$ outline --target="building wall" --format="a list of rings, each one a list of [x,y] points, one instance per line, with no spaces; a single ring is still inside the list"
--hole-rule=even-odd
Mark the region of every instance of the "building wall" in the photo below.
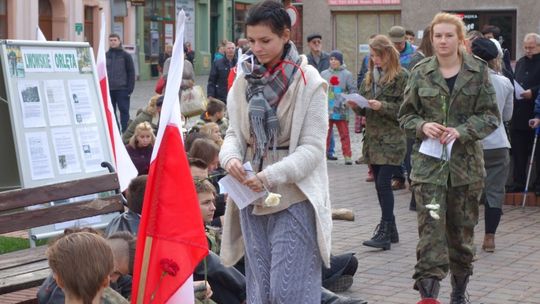
[[[312,0],[303,2],[303,37],[315,32],[320,33],[323,37],[323,47],[326,52],[336,48],[341,49],[344,53],[345,62],[354,75],[358,70],[365,53],[360,51],[360,44],[365,44],[370,33],[380,33],[385,34],[390,26],[394,24],[399,24],[416,32],[425,28],[429,23],[435,14],[441,11],[477,11],[481,12],[494,11],[516,11],[515,34],[515,58],[523,56],[522,43],[524,35],[529,32],[535,32],[540,33],[540,7],[537,0],[492,0],[488,1],[478,0],[399,0],[400,4],[388,5],[351,5],[347,6],[335,5],[329,5],[330,0]],[[304,44],[303,52],[309,52],[308,45]]]
[[[402,17],[403,25],[408,28],[419,30],[428,25],[434,15],[440,11],[457,11],[461,10],[472,11],[483,11],[512,10],[516,10],[516,58],[523,56],[522,41],[526,33],[533,32],[540,33],[540,8],[538,0],[522,0],[518,1],[510,0],[492,0],[488,1],[474,0],[457,0],[447,1],[435,0],[431,1],[419,0],[401,0],[402,4]]]

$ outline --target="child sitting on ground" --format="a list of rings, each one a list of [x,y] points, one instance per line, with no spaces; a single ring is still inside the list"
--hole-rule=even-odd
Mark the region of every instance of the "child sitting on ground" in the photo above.
[[[129,142],[126,146],[127,151],[131,158],[134,164],[138,171],[138,175],[148,174],[151,158],[153,148],[155,141],[155,136],[153,132],[152,127],[149,122],[143,122],[136,126],[133,136],[130,138]]]
[[[65,304],[80,303],[87,304],[100,303],[105,289],[109,286],[110,279],[109,275],[114,271],[114,263],[112,250],[105,240],[99,235],[87,232],[76,232],[64,236],[56,241],[47,249],[46,254],[54,279],[65,295]],[[116,293],[116,298],[108,303],[130,303]]]

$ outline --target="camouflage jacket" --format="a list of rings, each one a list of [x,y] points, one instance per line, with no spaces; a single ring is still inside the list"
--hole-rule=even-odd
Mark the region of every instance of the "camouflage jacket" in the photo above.
[[[460,186],[470,184],[482,180],[485,174],[482,148],[480,140],[488,135],[498,127],[500,114],[495,98],[495,92],[488,75],[488,68],[484,61],[465,53],[462,57],[462,66],[456,79],[452,94],[449,94],[449,89],[446,82],[438,68],[438,61],[435,56],[427,58],[418,63],[413,69],[407,85],[404,102],[399,111],[399,118],[401,126],[405,129],[408,137],[415,139],[412,155],[412,168],[411,179],[415,182],[428,183],[446,186],[450,180],[451,186]],[[443,108],[444,100],[447,104],[447,126],[456,128],[460,136],[453,145],[448,165],[443,166],[444,162],[437,158],[427,156],[418,152],[422,140],[426,138],[422,130],[423,124],[427,122],[436,122],[443,125],[446,117]]]
[[[399,108],[403,101],[404,92],[408,77],[408,72],[403,68],[393,81],[379,88],[377,93],[373,93],[372,89],[367,89],[362,81],[360,88],[360,94],[368,99],[374,99],[380,101],[382,104],[381,108],[377,111],[367,108],[362,109],[358,108],[354,108],[357,114],[366,116],[366,124],[362,154],[368,164],[387,165],[401,165],[404,159],[406,151],[406,139],[404,131],[400,129],[397,115]]]

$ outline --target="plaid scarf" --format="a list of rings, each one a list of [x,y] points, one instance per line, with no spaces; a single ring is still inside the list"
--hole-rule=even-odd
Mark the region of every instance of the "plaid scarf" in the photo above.
[[[252,61],[244,60],[241,65],[248,83],[246,94],[248,104],[248,113],[250,125],[250,132],[254,141],[251,145],[254,149],[253,163],[259,164],[265,155],[272,142],[274,152],[277,145],[277,138],[280,131],[279,122],[276,114],[276,110],[280,100],[287,90],[300,63],[301,59],[293,43],[289,42],[285,47],[281,62],[271,70],[267,70],[264,66],[258,62],[255,56],[249,51],[246,55],[251,57]]]

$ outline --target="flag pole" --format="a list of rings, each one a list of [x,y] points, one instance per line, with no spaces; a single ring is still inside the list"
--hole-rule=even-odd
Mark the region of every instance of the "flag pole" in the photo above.
[[[137,297],[137,304],[144,304],[144,299],[146,283],[147,275],[149,266],[149,262],[152,248],[152,243],[153,239],[151,236],[147,236],[145,240],[145,244],[143,254],[143,258],[141,270],[140,275],[138,292]]]

